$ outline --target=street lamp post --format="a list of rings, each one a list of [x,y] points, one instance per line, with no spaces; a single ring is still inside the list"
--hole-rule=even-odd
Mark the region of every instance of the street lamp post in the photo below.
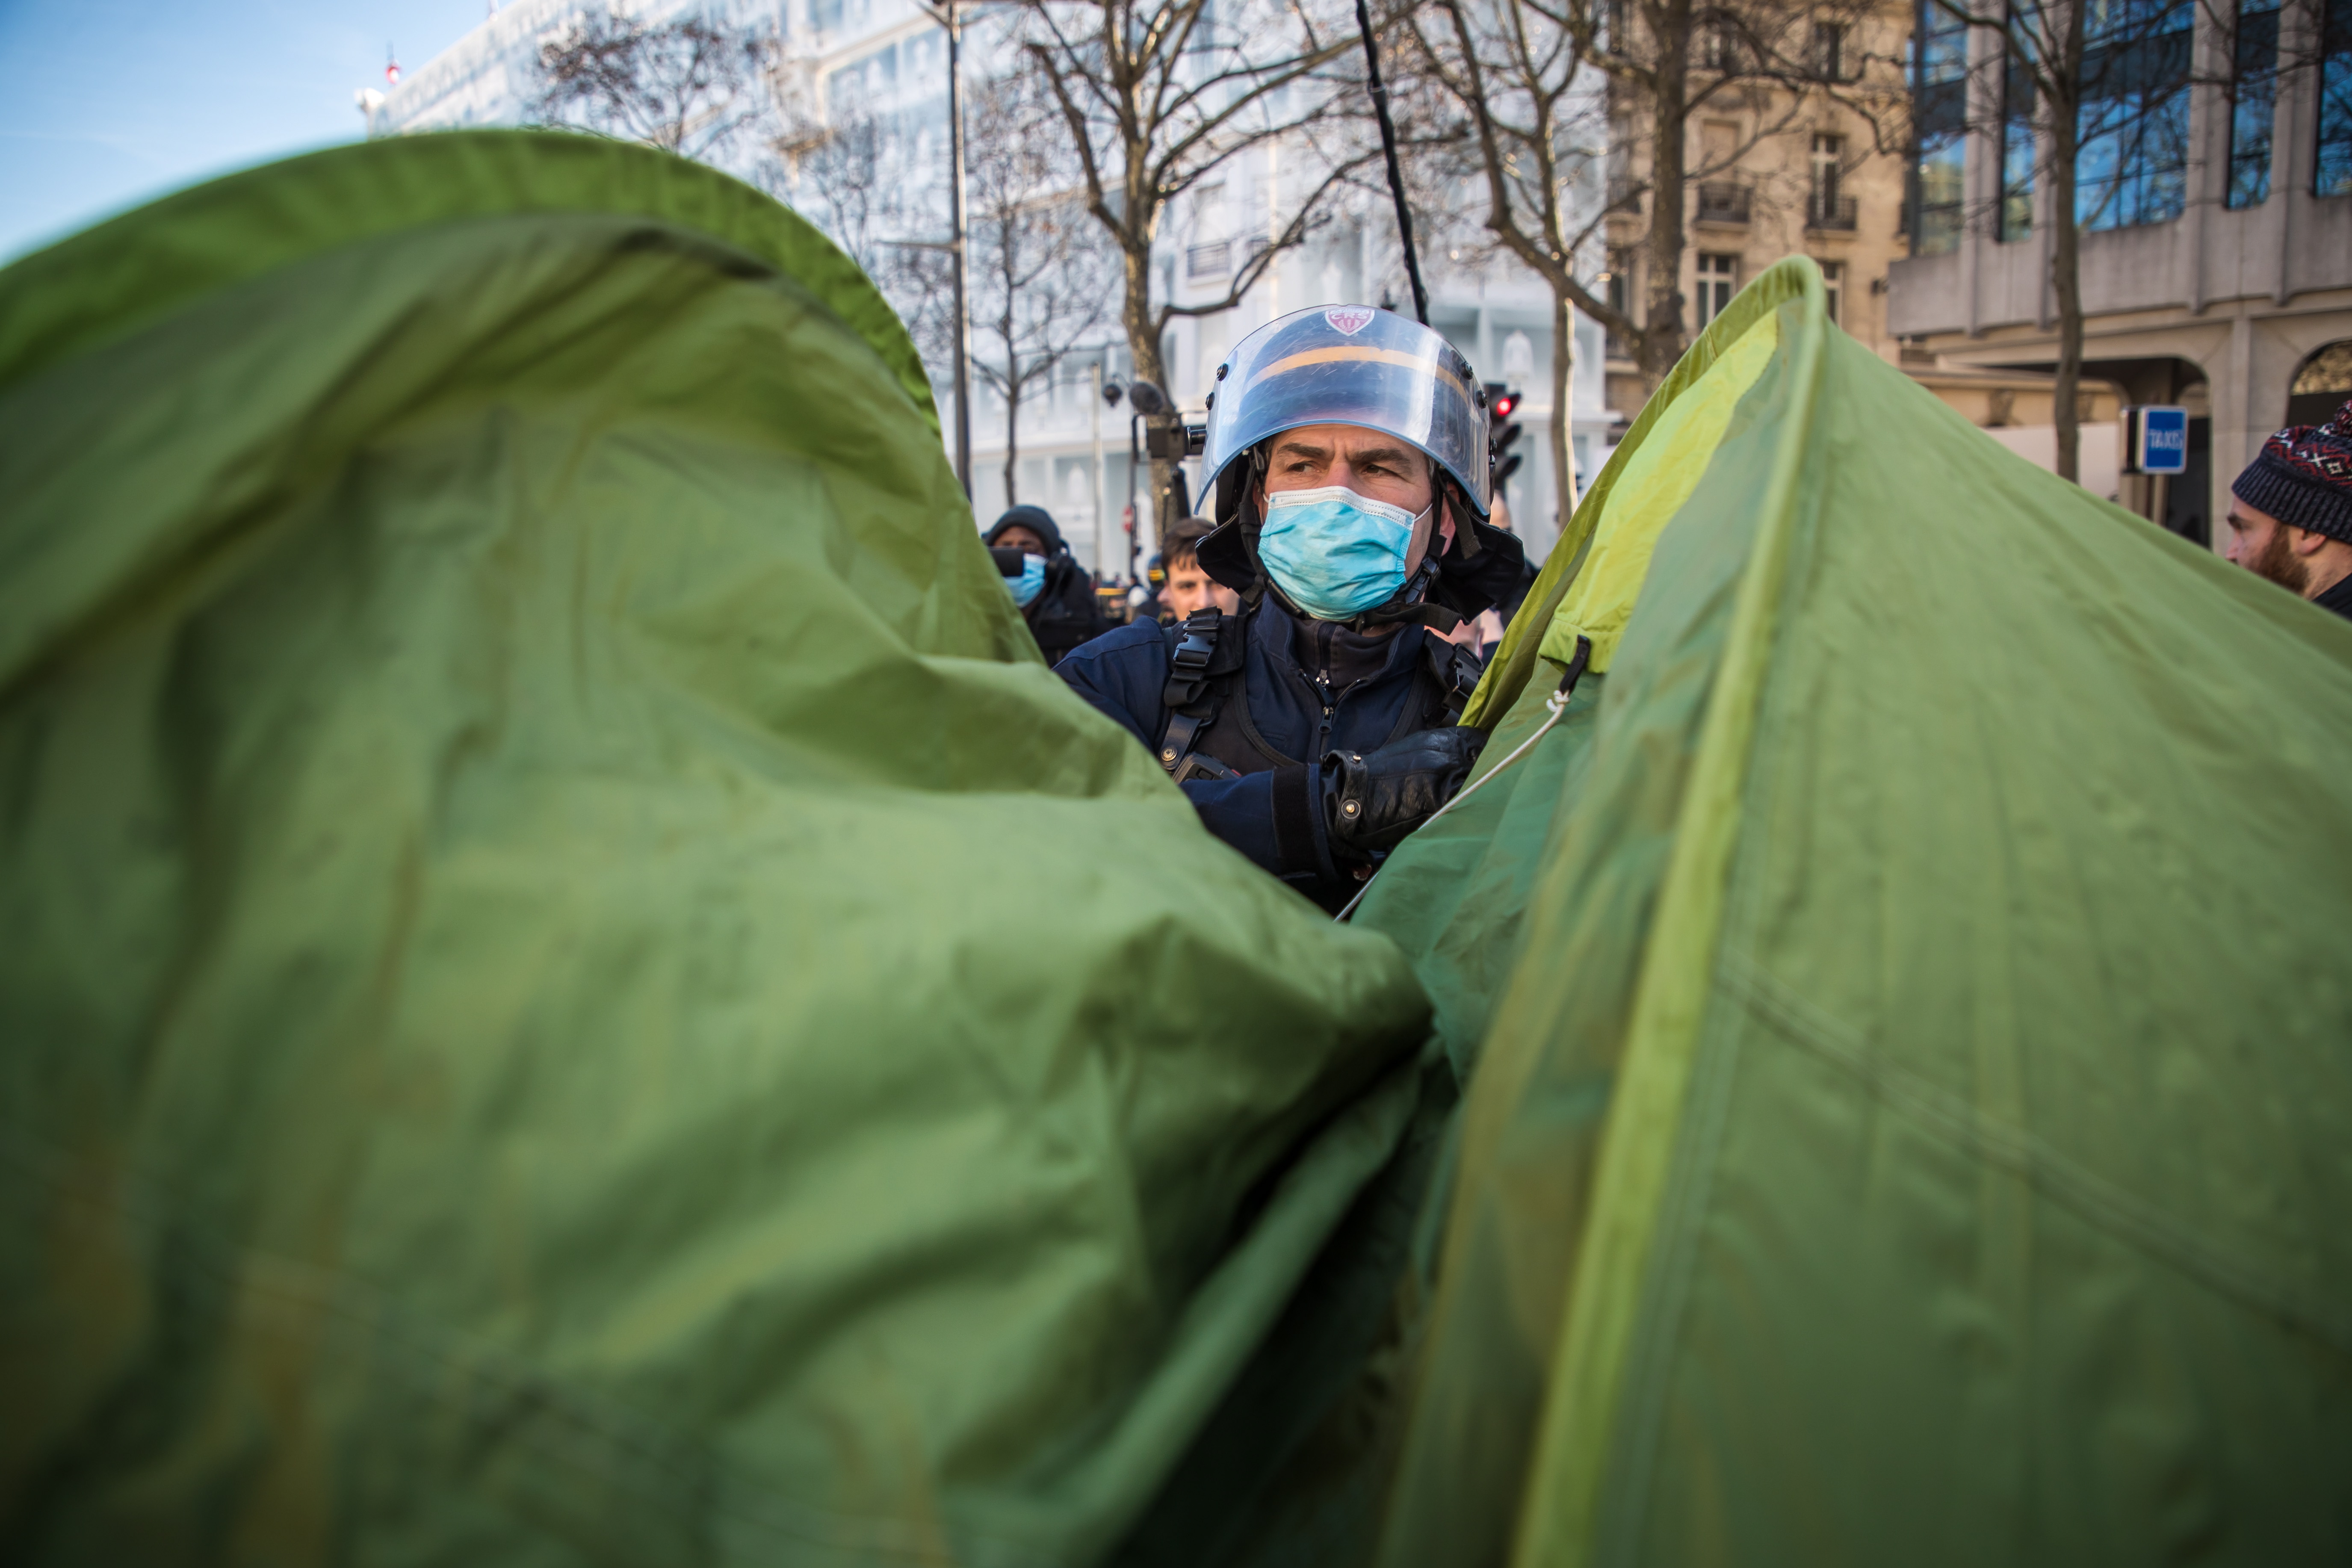
[[[918,0],[927,13],[946,30],[949,73],[948,93],[950,112],[951,236],[945,243],[886,239],[880,243],[915,249],[946,250],[951,257],[953,321],[952,369],[955,423],[954,468],[962,489],[971,498],[970,339],[966,281],[967,225],[965,206],[965,162],[960,94],[960,27],[956,13],[957,0]]]
[[[1118,389],[1105,386],[1103,363],[1099,358],[1089,366],[1090,386],[1100,396],[1089,400],[1094,488],[1096,549],[1096,575],[1098,583],[1108,576],[1112,554],[1107,510],[1107,485],[1101,417],[1106,401],[1116,399]]]
[[[956,12],[957,0],[943,0],[944,22],[947,36],[949,75],[949,106],[950,123],[953,306],[955,313],[953,368],[956,422],[955,473],[969,500],[971,494],[969,352],[969,320],[966,288],[967,232],[965,205],[965,160],[960,96],[960,31]]]

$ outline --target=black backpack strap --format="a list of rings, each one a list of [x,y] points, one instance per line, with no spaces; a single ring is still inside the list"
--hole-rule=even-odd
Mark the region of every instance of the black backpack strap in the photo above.
[[[1199,732],[1213,723],[1223,701],[1224,678],[1240,669],[1246,634],[1234,635],[1245,617],[1233,616],[1231,626],[1221,611],[1212,606],[1196,612],[1169,632],[1171,643],[1169,677],[1163,690],[1163,706],[1170,715],[1159,746],[1158,759],[1178,783],[1193,775],[1231,776],[1231,770],[1209,757],[1193,754]]]

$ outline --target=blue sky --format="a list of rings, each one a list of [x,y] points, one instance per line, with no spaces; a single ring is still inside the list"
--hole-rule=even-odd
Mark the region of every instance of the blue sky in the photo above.
[[[361,135],[355,91],[382,83],[387,43],[395,47],[404,67],[419,66],[485,18],[484,0],[0,0],[0,261],[118,211],[206,176]]]

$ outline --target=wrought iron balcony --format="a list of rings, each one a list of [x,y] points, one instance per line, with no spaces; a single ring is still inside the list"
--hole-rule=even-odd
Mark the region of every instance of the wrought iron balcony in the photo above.
[[[1696,223],[1731,226],[1747,226],[1750,221],[1752,189],[1747,185],[1727,182],[1706,182],[1698,184]]]
[[[1808,198],[1807,226],[1815,230],[1853,232],[1857,227],[1857,203],[1854,197],[1843,196],[1824,201],[1819,198]]]

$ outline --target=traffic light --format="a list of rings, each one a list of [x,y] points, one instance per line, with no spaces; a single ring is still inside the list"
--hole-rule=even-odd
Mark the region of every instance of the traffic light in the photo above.
[[[1509,450],[1522,432],[1513,416],[1521,401],[1521,394],[1501,383],[1486,383],[1487,408],[1490,422],[1489,452],[1492,488],[1498,492],[1522,463],[1525,456]]]

